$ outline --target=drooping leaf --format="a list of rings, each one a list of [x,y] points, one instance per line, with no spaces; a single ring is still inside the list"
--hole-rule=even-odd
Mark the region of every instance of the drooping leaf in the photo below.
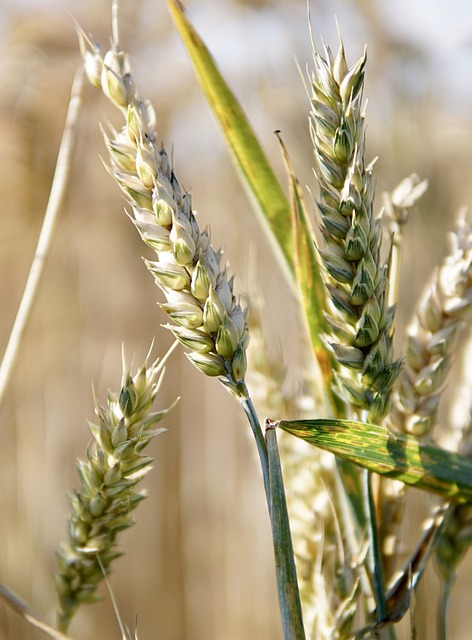
[[[418,585],[423,575],[429,560],[435,548],[445,521],[448,517],[454,505],[448,502],[439,507],[435,512],[433,517],[428,521],[414,550],[402,570],[388,586],[386,593],[389,620],[394,621],[400,620],[408,609],[413,591]]]
[[[276,253],[283,258],[283,262],[293,276],[294,270],[293,248],[290,205],[282,187],[275,174],[240,104],[222,76],[212,56],[191,23],[183,5],[179,0],[168,0],[171,13],[182,40],[189,54],[207,100],[221,128],[224,137],[245,185],[256,204],[256,208],[275,242]]]
[[[284,430],[312,444],[373,472],[399,480],[410,486],[436,493],[459,502],[472,502],[472,462],[465,457],[431,445],[422,445],[415,437],[393,432],[385,427],[346,420],[300,420],[298,421],[282,421],[275,424]]]

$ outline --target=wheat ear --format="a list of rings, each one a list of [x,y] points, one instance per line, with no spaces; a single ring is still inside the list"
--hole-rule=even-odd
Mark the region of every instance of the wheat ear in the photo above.
[[[398,388],[395,392],[390,420],[392,425],[398,430],[421,437],[429,435],[437,420],[437,413],[442,390],[449,368],[452,354],[456,344],[456,337],[465,320],[472,312],[472,228],[462,214],[456,228],[450,237],[450,252],[441,265],[435,272],[432,279],[425,292],[408,330],[404,369],[400,377]]]
[[[155,115],[150,103],[141,100],[134,78],[131,74],[127,56],[115,41],[107,53],[102,57],[99,47],[79,31],[81,49],[87,74],[91,82],[100,89],[124,115],[126,123],[121,131],[104,134],[111,161],[110,171],[132,206],[130,216],[145,243],[155,251],[157,261],[144,261],[167,299],[161,307],[177,325],[165,325],[190,352],[186,355],[196,367],[208,376],[220,376],[231,389],[235,390],[238,383],[244,380],[246,368],[246,349],[248,341],[246,313],[233,295],[233,279],[228,278],[226,269],[221,264],[222,253],[211,248],[209,231],[200,231],[192,207],[190,194],[180,185],[164,146],[159,144],[155,126]]]
[[[331,302],[325,313],[330,332],[326,339],[333,351],[339,368],[334,373],[334,390],[344,402],[345,408],[367,422],[379,423],[388,412],[393,386],[401,368],[401,360],[394,360],[392,335],[393,331],[394,307],[388,304],[388,268],[381,258],[381,221],[373,214],[373,164],[366,166],[364,119],[362,102],[366,53],[350,68],[347,63],[341,38],[336,57],[325,44],[323,58],[314,47],[314,71],[311,76],[312,106],[310,122],[315,158],[315,171],[320,190],[317,206],[324,243],[320,253],[324,267],[325,281]],[[365,471],[362,475],[362,495],[369,542],[366,564],[370,575],[375,601],[375,616],[377,624],[384,622],[387,614],[371,474]]]
[[[152,408],[162,376],[163,361],[148,365],[147,360],[133,377],[124,365],[121,394],[108,393],[106,407],[94,399],[98,424],[89,424],[93,437],[87,449],[87,461],[78,460],[78,470],[82,487],[69,495],[71,511],[68,522],[68,541],[61,546],[58,555],[59,568],[56,577],[56,587],[59,598],[59,629],[66,631],[73,616],[82,603],[93,602],[97,599],[95,592],[98,584],[109,570],[112,560],[119,556],[116,545],[116,539],[119,532],[131,526],[134,522],[131,513],[146,495],[135,490],[135,486],[150,471],[152,459],[142,453],[153,437],[165,430],[155,426],[170,412],[170,408],[153,413]]]
[[[326,314],[332,335],[327,338],[341,367],[335,374],[336,390],[343,400],[357,412],[363,412],[369,421],[378,422],[387,412],[392,388],[401,366],[400,361],[393,361],[392,331],[393,307],[387,305],[387,267],[380,259],[381,233],[380,220],[374,217],[372,165],[365,166],[365,138],[362,99],[366,53],[349,69],[342,42],[335,58],[328,46],[324,46],[325,58],[314,50],[314,71],[311,78],[312,95],[311,130],[315,155],[315,172],[319,182],[320,194],[317,204],[324,244],[321,254],[326,274],[325,279],[332,303]]]
[[[394,392],[389,421],[392,428],[423,438],[430,437],[437,420],[438,409],[444,385],[457,340],[457,335],[464,324],[464,319],[472,313],[472,228],[461,214],[455,230],[450,236],[450,251],[442,263],[435,271],[425,291],[407,331],[405,354],[405,364]],[[395,481],[381,482],[382,499],[381,536],[383,540],[383,550],[386,567],[391,571],[397,544],[397,530],[403,514],[405,485]]]
[[[410,217],[410,211],[428,188],[428,180],[421,180],[417,174],[412,174],[400,182],[391,192],[383,194],[384,213],[383,218],[386,223],[391,240],[391,248],[389,266],[389,279],[388,304],[395,305],[399,296],[400,278],[404,233],[404,229]]]
[[[416,174],[412,174],[400,182],[392,191],[383,194],[384,215],[383,219],[386,224],[386,228],[391,239],[391,248],[389,264],[389,280],[388,299],[390,306],[397,302],[399,295],[403,246],[404,242],[404,231],[410,217],[411,210],[426,191],[428,184],[428,180],[421,180]],[[398,540],[397,534],[403,513],[403,504],[398,495],[404,493],[404,485],[397,481],[382,477],[379,481],[378,495],[379,527],[379,536],[382,542],[382,552],[385,570],[387,575],[391,575],[396,554]]]

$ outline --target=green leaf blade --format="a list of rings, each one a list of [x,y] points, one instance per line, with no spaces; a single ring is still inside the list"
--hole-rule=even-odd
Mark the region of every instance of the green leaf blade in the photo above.
[[[305,640],[301,606],[295,562],[285,494],[283,478],[278,449],[276,431],[272,428],[267,428],[265,435],[267,447],[269,471],[269,507],[273,536],[279,604],[282,618],[283,633],[286,640]]]
[[[316,360],[319,364],[326,394],[329,398],[330,405],[334,408],[337,400],[331,392],[331,383],[333,368],[335,364],[332,353],[327,347],[322,335],[327,332],[327,325],[324,314],[327,304],[327,291],[322,278],[322,269],[318,251],[315,242],[315,236],[300,184],[294,172],[288,152],[279,133],[277,133],[289,180],[291,200],[291,207],[295,263],[295,274],[301,296],[301,304],[308,331]]]
[[[256,208],[275,242],[276,252],[293,277],[294,270],[293,247],[290,204],[241,106],[218,69],[212,56],[191,23],[183,6],[178,0],[168,0],[170,11],[176,26],[193,64],[199,81],[209,104],[221,128],[224,137],[244,182],[257,206]]]
[[[472,502],[472,462],[463,456],[431,445],[420,444],[416,438],[398,433],[376,425],[344,420],[302,420],[298,421],[283,421],[277,424],[282,429],[314,445],[366,469],[401,481],[410,486],[439,494],[446,498],[461,502]]]

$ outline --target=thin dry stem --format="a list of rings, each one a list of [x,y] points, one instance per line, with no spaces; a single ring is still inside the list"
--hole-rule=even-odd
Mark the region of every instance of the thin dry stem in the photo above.
[[[0,598],[13,610],[35,627],[39,629],[49,637],[55,640],[74,640],[69,636],[64,634],[51,626],[38,614],[15,594],[5,587],[4,585],[0,584]]]
[[[331,332],[327,339],[339,364],[339,372],[335,372],[336,390],[344,402],[359,415],[364,411],[368,420],[375,423],[381,420],[388,410],[392,387],[402,363],[393,360],[392,329],[394,309],[387,304],[387,267],[380,258],[381,235],[380,222],[373,214],[373,165],[365,165],[365,138],[362,99],[366,54],[350,68],[347,64],[342,41],[336,56],[324,45],[324,58],[315,50],[314,55],[314,72],[311,79],[312,93],[311,126],[315,157],[315,171],[320,185],[320,195],[317,204],[324,244],[321,254],[325,270],[325,280],[331,300],[330,308],[325,312]]]
[[[83,70],[79,69],[74,79],[63,135],[58,155],[53,181],[45,214],[33,261],[22,298],[0,367],[0,406],[3,399],[18,356],[23,336],[30,318],[40,282],[44,271],[66,192],[74,147],[78,119],[81,103],[81,92],[83,84]]]

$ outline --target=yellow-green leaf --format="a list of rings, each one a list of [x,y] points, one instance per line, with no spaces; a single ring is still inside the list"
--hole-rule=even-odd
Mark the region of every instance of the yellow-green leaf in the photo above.
[[[266,430],[265,439],[267,447],[269,472],[269,507],[273,536],[275,562],[277,569],[276,573],[279,602],[281,613],[284,638],[292,640],[305,640],[300,599],[294,557],[282,472],[279,455],[275,429],[270,428]]]
[[[436,493],[459,502],[472,502],[472,462],[463,456],[429,445],[420,444],[416,438],[394,432],[384,427],[346,420],[300,420],[298,421],[282,421],[275,424],[284,430],[312,444],[369,470],[401,481],[408,485]]]
[[[301,295],[301,302],[315,356],[320,366],[327,391],[329,390],[332,376],[333,361],[332,354],[327,348],[321,336],[327,330],[327,326],[323,311],[327,306],[326,288],[321,277],[321,266],[318,252],[315,243],[315,237],[312,225],[306,207],[300,183],[296,177],[286,148],[279,133],[277,133],[289,179],[290,191],[295,263],[295,272]]]
[[[282,187],[279,182],[241,106],[222,76],[212,56],[191,23],[183,5],[177,0],[168,0],[171,13],[180,35],[193,63],[199,81],[209,104],[221,128],[227,144],[231,150],[237,167],[257,206],[256,209],[275,240],[278,255],[283,257],[283,262],[293,276],[294,270],[293,248],[290,205]]]

